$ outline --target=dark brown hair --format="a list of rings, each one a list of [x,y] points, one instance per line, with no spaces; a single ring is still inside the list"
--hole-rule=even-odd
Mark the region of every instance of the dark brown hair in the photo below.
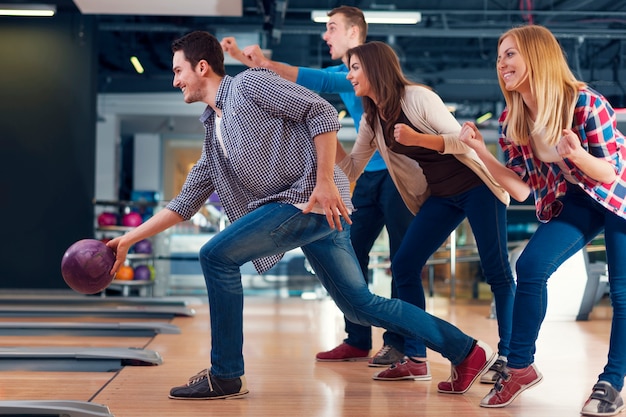
[[[206,61],[216,75],[221,76],[225,76],[224,57],[222,47],[216,37],[209,33],[204,31],[194,31],[172,42],[171,48],[173,53],[179,51],[183,52],[187,61],[189,61],[193,69],[202,60]]]
[[[370,97],[362,97],[367,124],[374,130],[376,118],[380,116],[385,121],[394,122],[399,118],[401,111],[401,101],[404,97],[406,85],[418,85],[408,80],[403,74],[397,54],[389,45],[378,41],[372,41],[347,50],[347,58],[350,68],[350,62],[353,56],[357,56],[361,63],[361,69],[369,82],[372,91],[379,103],[375,103]],[[393,123],[388,123],[384,133],[386,137],[393,137]]]

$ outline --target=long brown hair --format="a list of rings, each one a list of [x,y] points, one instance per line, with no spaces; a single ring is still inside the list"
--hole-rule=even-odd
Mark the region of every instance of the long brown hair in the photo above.
[[[373,94],[377,99],[377,104],[368,96],[362,97],[364,112],[366,116],[366,121],[373,131],[378,117],[390,122],[386,124],[385,137],[392,137],[394,127],[392,122],[396,121],[401,113],[401,102],[404,96],[406,85],[417,85],[405,77],[402,71],[398,57],[394,50],[387,44],[377,41],[372,41],[352,48],[347,51],[348,64],[353,56],[357,56],[361,63],[361,69],[368,80]]]
[[[531,135],[538,134],[545,128],[545,137],[549,145],[556,145],[564,128],[570,128],[573,120],[573,114],[579,88],[585,87],[585,83],[577,80],[569,67],[562,49],[554,35],[545,27],[538,25],[527,25],[510,29],[499,38],[498,49],[505,38],[512,37],[522,58],[526,64],[531,92],[537,102],[537,113],[535,121],[533,122],[520,94],[515,91],[508,91],[505,87],[503,79],[499,76],[498,80],[507,105],[508,113],[504,124],[507,128],[507,136],[516,144],[527,144]]]

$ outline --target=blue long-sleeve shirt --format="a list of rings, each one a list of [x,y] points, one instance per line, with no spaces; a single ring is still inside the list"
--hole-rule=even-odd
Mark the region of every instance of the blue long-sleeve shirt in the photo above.
[[[338,93],[354,121],[358,133],[359,123],[363,113],[362,101],[361,98],[356,96],[351,82],[346,77],[349,69],[343,64],[340,65],[327,67],[322,69],[315,69],[303,67],[299,67],[298,75],[296,82],[301,85],[319,93]],[[364,169],[366,171],[379,171],[387,168],[384,161],[379,153],[375,152]]]

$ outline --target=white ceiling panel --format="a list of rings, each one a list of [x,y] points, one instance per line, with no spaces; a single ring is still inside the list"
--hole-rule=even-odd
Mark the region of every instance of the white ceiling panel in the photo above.
[[[242,0],[178,0],[174,1],[170,0],[74,0],[74,2],[82,14],[134,15],[205,16],[229,16],[238,17],[242,16]]]

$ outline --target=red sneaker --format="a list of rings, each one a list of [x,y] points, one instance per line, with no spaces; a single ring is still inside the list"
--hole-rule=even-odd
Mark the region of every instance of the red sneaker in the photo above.
[[[499,378],[494,387],[481,401],[480,406],[493,408],[504,407],[511,403],[515,398],[525,390],[541,382],[543,377],[533,363],[530,366],[520,369],[505,368],[503,375]]]
[[[316,358],[317,361],[352,361],[365,360],[369,358],[369,350],[364,350],[356,348],[344,342],[333,349],[329,351],[317,353]]]
[[[419,361],[406,357],[405,358],[391,365],[388,369],[375,374],[371,377],[375,380],[391,381],[398,380],[431,380],[432,378],[430,372],[428,361]]]
[[[481,341],[477,341],[476,345],[462,363],[456,366],[452,365],[451,370],[451,375],[448,381],[438,383],[438,391],[442,393],[457,394],[462,394],[466,392],[480,375],[486,372],[496,359],[496,354],[488,345]]]

